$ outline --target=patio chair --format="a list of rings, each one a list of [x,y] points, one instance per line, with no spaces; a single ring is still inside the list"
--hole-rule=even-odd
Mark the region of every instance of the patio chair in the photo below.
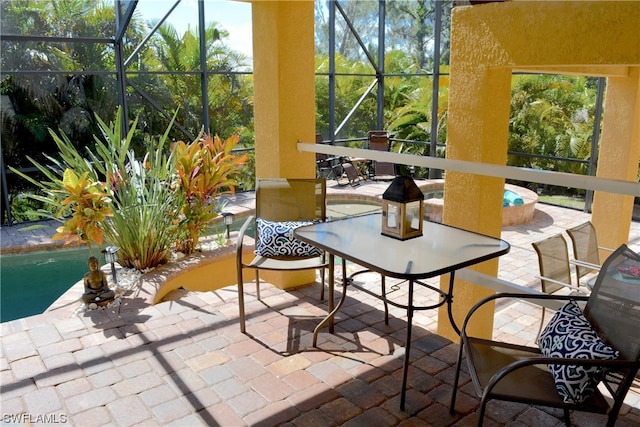
[[[607,414],[607,426],[613,426],[629,389],[640,367],[640,287],[640,278],[626,274],[633,269],[640,269],[640,256],[623,244],[605,262],[590,296],[510,294],[495,294],[477,303],[466,316],[461,332],[461,340],[453,386],[450,411],[453,415],[463,356],[466,356],[469,374],[480,401],[478,425],[482,425],[487,403],[494,399],[563,409],[565,424],[570,425],[570,410]],[[481,309],[486,311],[488,302],[508,302],[508,298],[548,304],[555,303],[560,309],[545,328],[538,348],[469,336],[474,313]],[[576,301],[587,302],[582,312]]]
[[[338,156],[330,156],[324,153],[316,153],[316,176],[319,178],[331,179],[337,181],[341,178],[344,172],[342,166],[342,159]],[[321,134],[316,134],[315,143],[321,145],[323,140]]]
[[[320,299],[324,300],[324,285],[325,269],[329,266],[324,252],[298,240],[293,237],[293,229],[298,226],[326,220],[326,179],[293,179],[277,178],[275,179],[259,179],[256,184],[255,215],[248,218],[240,229],[237,240],[236,253],[240,324],[241,332],[246,332],[244,292],[244,269],[251,269],[255,271],[256,290],[257,298],[260,299],[260,270],[285,271],[315,270],[320,268],[322,285]],[[244,239],[250,225],[255,231],[255,257],[249,261],[243,259]]]
[[[354,164],[347,158],[343,159],[342,167],[347,179],[348,183],[352,186],[356,186],[360,185],[361,178],[360,174]]]
[[[566,291],[570,294],[580,293],[584,295],[588,292],[572,284],[572,280],[567,243],[562,234],[558,234],[549,237],[537,242],[531,243],[537,255],[540,274],[537,278],[540,279],[541,291],[547,294],[555,294],[561,291]],[[538,338],[543,328],[546,309],[543,305],[539,329],[537,335]]]
[[[368,148],[374,150],[390,152],[390,144],[388,132],[384,131],[368,131]],[[370,174],[373,179],[382,180],[392,180],[396,175],[394,163],[387,162],[375,161],[373,163],[373,172]]]
[[[327,180],[333,180],[338,181],[342,176],[344,172],[342,162],[340,157],[331,157],[326,154],[322,153],[316,153],[316,176],[319,178],[323,178]]]
[[[599,251],[602,250],[612,253],[612,249],[600,247],[598,243],[596,229],[590,221],[566,230],[569,237],[572,243],[573,255],[573,259],[569,262],[574,265],[576,270],[576,274],[578,281],[590,274],[599,270],[601,264]],[[587,285],[592,285],[588,280]]]

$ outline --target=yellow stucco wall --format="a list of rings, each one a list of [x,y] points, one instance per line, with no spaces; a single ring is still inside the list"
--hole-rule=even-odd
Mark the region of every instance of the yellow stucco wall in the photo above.
[[[613,131],[605,125],[602,136],[602,156],[599,163],[599,176],[614,178],[636,176],[638,164],[638,122],[640,115],[637,98],[638,90],[637,69],[640,63],[640,2],[600,2],[514,1],[454,8],[452,15],[450,84],[447,158],[501,164],[506,162],[511,75],[514,70],[573,72],[597,75],[616,75],[612,90],[623,99],[624,119],[616,120],[616,136],[609,136]],[[469,174],[448,172],[446,177],[443,219],[445,223],[496,236],[500,233],[502,180]],[[470,307],[490,291],[458,280],[455,286],[454,315],[459,325]],[[632,214],[627,208],[631,196],[611,196],[616,203],[607,207],[615,219],[628,225]],[[439,314],[438,333],[453,339],[457,336],[446,320],[446,311],[442,308]],[[492,328],[492,314],[487,310],[475,333],[488,337]],[[497,275],[498,262],[480,264],[476,269],[487,274]],[[596,194],[594,209],[594,221],[600,221],[595,212],[604,205],[605,198]],[[615,240],[628,239],[623,226],[618,228]],[[605,156],[619,148],[625,156]],[[448,278],[442,278],[441,287],[448,288]],[[618,89],[615,79],[619,79],[624,89]]]

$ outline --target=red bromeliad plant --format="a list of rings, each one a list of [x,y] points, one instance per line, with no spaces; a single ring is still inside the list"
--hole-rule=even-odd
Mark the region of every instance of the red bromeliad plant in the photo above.
[[[182,210],[183,218],[181,223],[185,231],[179,238],[176,244],[176,250],[188,254],[193,253],[196,248],[201,234],[207,226],[218,214],[214,201],[215,197],[226,191],[234,191],[237,184],[235,176],[240,173],[242,164],[248,160],[246,155],[236,156],[231,152],[236,146],[240,139],[238,135],[233,135],[223,142],[217,135],[213,137],[201,134],[196,140],[188,144],[182,141],[175,143],[176,166],[178,175],[178,187],[185,197],[185,201]]]

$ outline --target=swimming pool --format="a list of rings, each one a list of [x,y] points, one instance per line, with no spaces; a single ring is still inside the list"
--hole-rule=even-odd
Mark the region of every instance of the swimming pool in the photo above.
[[[87,260],[89,256],[89,248],[80,248],[5,255],[0,256],[0,321],[4,322],[33,315],[42,313],[87,272]]]
[[[380,212],[382,209],[380,203],[376,203],[364,201],[359,201],[356,203],[352,201],[338,200],[328,200],[326,211],[327,219],[331,220],[349,216],[354,216]]]

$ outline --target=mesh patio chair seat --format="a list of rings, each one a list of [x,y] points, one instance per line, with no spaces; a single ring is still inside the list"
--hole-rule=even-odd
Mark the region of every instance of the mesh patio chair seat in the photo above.
[[[348,183],[352,186],[356,186],[360,185],[361,181],[361,177],[358,171],[355,166],[351,162],[347,160],[343,160],[342,167],[347,179]]]
[[[540,274],[537,278],[540,279],[541,291],[547,294],[555,294],[562,291],[568,291],[569,294],[588,294],[587,288],[581,288],[572,284],[572,278],[569,257],[568,248],[566,240],[560,233],[531,244],[537,255]],[[543,305],[539,331],[536,336],[539,336],[543,326],[546,310]]]
[[[323,153],[316,153],[316,177],[325,179],[338,181],[342,176],[344,172],[342,165],[342,158],[338,156],[334,156]],[[315,140],[316,144],[323,144],[322,134],[316,134]]]
[[[599,246],[598,242],[596,229],[590,221],[588,221],[579,225],[566,230],[567,234],[572,242],[573,258],[570,262],[575,266],[578,281],[591,274],[598,271],[601,265],[600,254],[601,250],[611,253],[614,250]]]
[[[479,411],[478,425],[482,425],[487,403],[492,400],[502,400],[563,409],[565,423],[570,426],[570,410],[607,414],[607,426],[614,425],[629,389],[640,367],[640,275],[640,256],[623,244],[605,261],[589,296],[504,294],[495,294],[477,303],[466,316],[461,332],[461,338],[450,408],[453,414],[457,390],[461,379],[462,358],[466,357],[470,377],[476,393],[481,399]],[[567,323],[578,327],[576,316],[565,322],[559,317],[552,318],[543,335],[550,333],[538,348],[513,344],[503,337],[501,341],[470,336],[468,332],[474,320],[473,315],[489,302],[505,301],[509,298],[546,304],[561,312],[570,305],[564,305],[572,299],[587,303],[581,314],[584,322],[579,330],[569,330]],[[561,393],[574,392],[575,385],[584,383],[592,393],[585,393],[576,398],[561,397]],[[611,354],[605,358],[602,344],[619,353],[617,358]],[[563,356],[553,353],[553,346],[559,351],[567,351]],[[598,334],[591,342],[585,334]],[[562,372],[575,374],[562,377]],[[600,351],[590,348],[594,343]],[[596,372],[589,372],[588,368],[594,368]]]
[[[324,252],[298,240],[293,237],[293,228],[313,222],[326,220],[326,179],[293,179],[277,178],[275,179],[257,179],[256,188],[255,215],[248,218],[240,229],[237,240],[236,255],[240,326],[242,332],[246,333],[244,270],[249,269],[255,271],[256,291],[257,298],[260,299],[260,278],[259,274],[260,270],[283,271],[320,270],[322,287],[320,298],[324,300],[324,284],[325,270],[328,266],[327,256]],[[245,260],[243,256],[245,235],[252,225],[255,232],[255,256],[250,260]]]
[[[318,178],[323,178],[327,180],[333,180],[338,181],[342,176],[344,172],[342,162],[340,157],[331,157],[326,154],[322,153],[316,153],[316,174]]]

